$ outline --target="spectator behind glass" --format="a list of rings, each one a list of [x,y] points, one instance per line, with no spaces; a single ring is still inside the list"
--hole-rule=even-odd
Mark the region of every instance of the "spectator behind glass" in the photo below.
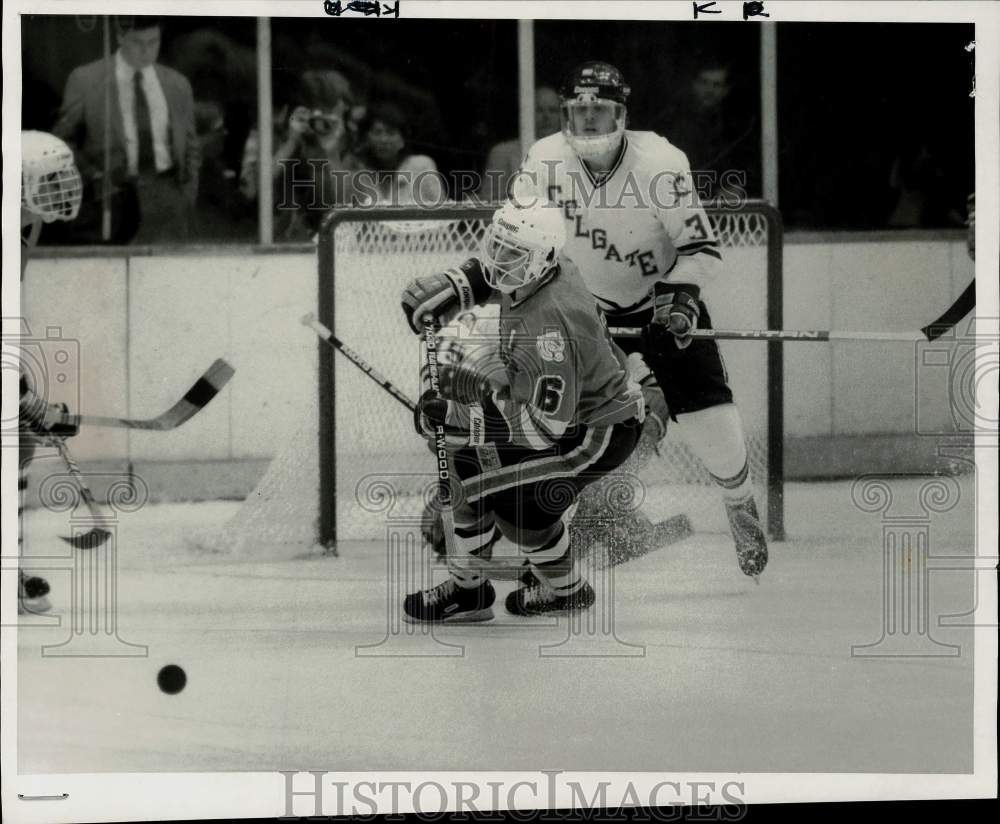
[[[520,167],[529,147],[522,146],[519,139],[513,139],[496,144],[489,152],[485,166],[483,179],[478,194],[479,199],[488,202],[497,202],[506,198],[510,180]],[[535,92],[535,140],[557,133],[561,127],[560,107],[561,103],[558,93],[552,88],[540,85]]]
[[[159,18],[138,16],[117,20],[116,33],[119,47],[108,63],[101,59],[74,69],[67,81],[58,119],[52,131],[72,147],[85,184],[84,204],[72,238],[75,242],[100,242],[101,238],[103,184],[111,186],[111,243],[170,243],[183,241],[188,235],[188,216],[195,203],[201,161],[191,86],[182,74],[157,62],[162,37]],[[110,166],[104,169],[105,140],[110,141]],[[111,93],[110,122],[106,120],[105,101],[109,88]]]
[[[357,169],[352,182],[352,201],[359,205],[404,205],[435,206],[445,202],[445,190],[434,160],[426,155],[410,153],[407,146],[409,131],[408,124],[401,110],[393,104],[382,102],[369,107],[359,126],[359,143],[355,164]]]
[[[892,163],[889,179],[894,205],[889,214],[887,225],[893,228],[939,228],[951,226],[962,226],[966,223],[961,213],[955,189],[956,175],[950,174],[942,160],[943,151],[935,151],[936,140],[914,133],[904,144],[902,149]]]
[[[306,241],[315,235],[326,212],[346,202],[348,172],[351,167],[348,150],[348,132],[344,118],[352,105],[352,94],[347,80],[340,72],[311,70],[304,73],[290,102],[276,110],[274,120],[275,144],[273,170],[275,213],[274,238],[280,241]],[[259,137],[254,129],[247,138],[240,177],[240,191],[248,200],[256,200],[258,193],[259,165]]]
[[[654,118],[653,129],[687,154],[698,192],[705,199],[715,198],[727,193],[734,195],[737,184],[751,196],[760,196],[758,118],[740,105],[732,88],[730,67],[720,62],[707,62],[699,68],[685,91],[658,117]],[[733,172],[746,177],[737,178]]]

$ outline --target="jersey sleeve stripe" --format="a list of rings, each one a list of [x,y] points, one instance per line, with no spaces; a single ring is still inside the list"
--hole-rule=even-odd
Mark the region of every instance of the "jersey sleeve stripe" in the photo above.
[[[689,253],[684,253],[685,256],[691,256],[695,254],[705,254],[713,257],[721,261],[723,260],[721,253],[715,249],[709,248],[705,248]]]
[[[707,247],[719,247],[719,242],[713,239],[711,240],[701,240],[688,243],[675,247],[678,253],[685,253],[690,251]]]
[[[529,411],[527,404],[523,404],[521,408],[519,418],[520,432],[515,433],[515,438],[519,433],[523,438],[525,443],[531,448],[537,450],[543,450],[552,446],[552,439],[536,424]]]

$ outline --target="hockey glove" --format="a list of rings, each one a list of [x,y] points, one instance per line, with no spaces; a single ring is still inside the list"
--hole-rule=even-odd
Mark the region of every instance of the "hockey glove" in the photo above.
[[[19,407],[21,422],[23,426],[36,435],[47,437],[71,438],[77,435],[79,431],[79,425],[78,418],[70,415],[66,403],[47,403],[30,390],[21,396]]]
[[[438,437],[438,428],[443,427],[447,445],[454,447],[469,446],[469,435],[465,429],[449,425],[447,421],[454,401],[445,400],[439,397],[432,391],[427,391],[422,396],[416,406],[414,417],[415,428],[418,434],[433,441]]]
[[[422,319],[428,314],[435,318],[437,330],[461,311],[468,311],[488,298],[492,290],[486,281],[479,263],[474,257],[457,268],[450,269],[445,272],[415,279],[403,291],[401,301],[404,314],[411,329],[417,334],[423,334]]]
[[[653,322],[665,327],[675,338],[677,349],[684,349],[691,344],[690,330],[697,327],[700,314],[699,299],[699,287],[689,284],[673,284],[660,281],[654,284],[654,311]]]
[[[464,345],[456,339],[443,338],[438,345],[437,356],[439,388],[438,393],[442,398],[465,404],[478,403],[484,394],[490,391],[490,379],[477,368],[475,350],[470,358]],[[431,388],[429,365],[425,364],[421,370],[421,385],[425,390]]]

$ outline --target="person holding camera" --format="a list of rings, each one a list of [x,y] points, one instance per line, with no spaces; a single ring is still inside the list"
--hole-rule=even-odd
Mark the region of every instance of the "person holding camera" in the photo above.
[[[311,70],[304,73],[289,103],[276,111],[273,168],[276,240],[295,241],[307,240],[315,235],[326,212],[347,202],[347,181],[351,166],[348,121],[353,99],[348,81],[341,73],[331,70]],[[254,201],[258,194],[259,139],[256,132],[251,132],[246,144],[240,179],[241,193]]]
[[[391,102],[379,102],[368,108],[358,127],[358,149],[355,161],[356,169],[352,181],[351,201],[356,205],[365,206],[379,205],[433,207],[446,203],[446,194],[442,178],[433,159],[429,155],[413,153],[409,148],[410,124],[400,108]]]

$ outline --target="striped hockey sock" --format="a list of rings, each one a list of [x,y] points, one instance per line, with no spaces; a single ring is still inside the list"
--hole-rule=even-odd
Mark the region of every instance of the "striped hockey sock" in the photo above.
[[[560,523],[558,534],[538,549],[524,550],[537,576],[559,596],[564,596],[572,594],[581,588],[584,583],[570,550],[569,534],[564,523]]]
[[[753,488],[749,473],[749,462],[745,460],[741,469],[734,476],[722,478],[712,473],[712,478],[722,491],[723,498],[726,503],[741,503],[753,497]]]
[[[489,513],[477,519],[465,519],[460,513],[456,513],[455,543],[456,555],[448,557],[448,570],[460,587],[471,589],[481,586],[486,579],[478,562],[480,558],[488,559],[492,553],[492,548],[500,536],[496,527],[493,514]]]

